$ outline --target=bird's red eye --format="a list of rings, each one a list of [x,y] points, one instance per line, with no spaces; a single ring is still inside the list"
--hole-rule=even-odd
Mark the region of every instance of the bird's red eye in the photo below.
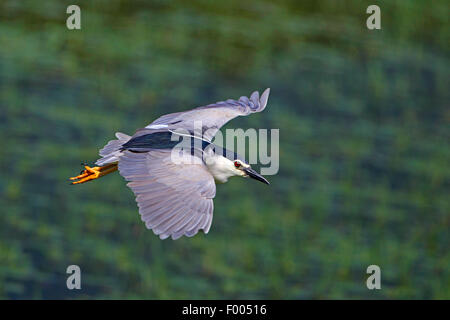
[[[234,164],[236,168],[238,168],[242,165],[237,161],[235,161]]]

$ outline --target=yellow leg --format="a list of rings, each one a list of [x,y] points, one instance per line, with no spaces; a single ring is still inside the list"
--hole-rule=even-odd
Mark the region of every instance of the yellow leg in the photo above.
[[[68,178],[71,180],[79,180],[77,181],[72,182],[72,184],[78,184],[94,180],[105,175],[113,172],[117,170],[118,168],[117,164],[113,163],[115,164],[109,164],[105,166],[103,166],[97,167],[99,166],[93,167],[85,166],[85,170],[79,175],[74,177]]]

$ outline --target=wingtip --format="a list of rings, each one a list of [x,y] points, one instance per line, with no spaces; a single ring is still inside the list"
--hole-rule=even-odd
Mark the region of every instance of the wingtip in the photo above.
[[[268,99],[270,92],[270,88],[267,88],[262,94],[260,99],[261,109],[262,110],[266,107]]]

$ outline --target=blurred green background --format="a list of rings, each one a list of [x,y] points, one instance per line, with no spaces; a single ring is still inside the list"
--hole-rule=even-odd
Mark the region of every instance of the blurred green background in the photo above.
[[[142,298],[149,299],[274,299],[420,299],[450,299],[449,211],[450,150],[448,1],[260,1],[38,1],[0,1],[0,128],[1,132],[0,173],[0,299]],[[251,93],[272,87],[268,107],[263,113],[233,120],[225,128],[280,128],[280,174],[269,177],[272,186],[237,178],[218,186],[213,224],[208,236],[201,233],[194,237],[162,241],[140,221],[134,196],[118,173],[81,186],[70,186],[65,179],[81,171],[80,161],[96,161],[98,151],[118,130],[130,134],[161,115]],[[82,267],[82,291],[66,289],[66,268],[73,263]],[[69,31],[66,27],[66,7],[78,3],[82,12],[82,30]],[[366,27],[366,7],[377,3],[381,8],[382,30],[369,31]],[[366,289],[366,267],[372,264],[381,266],[382,290]]]

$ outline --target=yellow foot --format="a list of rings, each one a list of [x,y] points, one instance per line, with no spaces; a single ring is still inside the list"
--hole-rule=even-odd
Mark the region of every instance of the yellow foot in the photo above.
[[[81,172],[81,174],[77,176],[68,178],[71,180],[78,180],[71,183],[72,184],[78,184],[88,182],[115,171],[118,169],[116,164],[109,164],[105,166],[99,166],[93,167],[85,166],[85,170]]]

